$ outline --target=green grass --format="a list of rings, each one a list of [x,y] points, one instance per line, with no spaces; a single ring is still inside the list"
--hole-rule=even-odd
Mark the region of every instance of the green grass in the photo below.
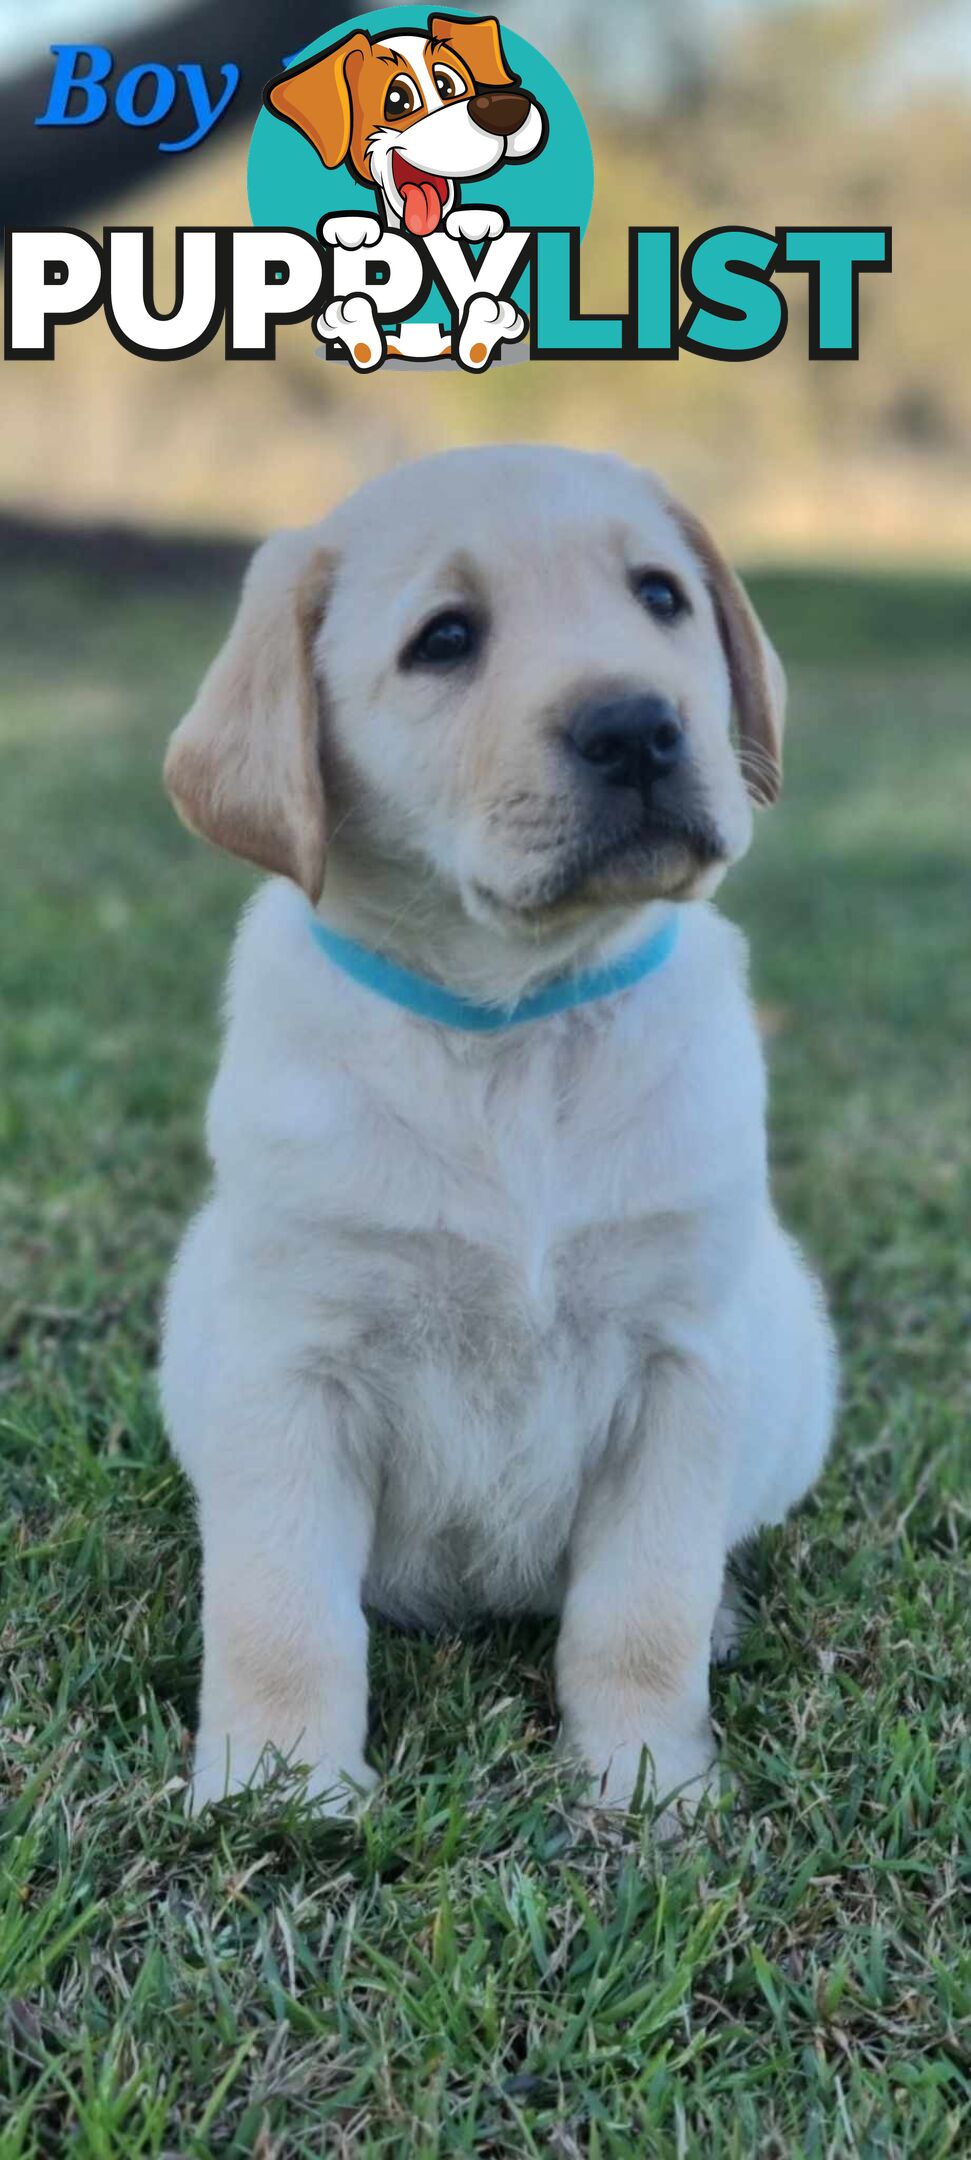
[[[774,1074],[772,1126],[778,1193],[829,1281],[845,1354],[844,1410],[832,1466],[798,1520],[759,1541],[746,1566],[751,1619],[738,1669],[715,1680],[716,1712],[742,1792],[677,1852],[657,1853],[640,1819],[597,1828],[575,1810],[551,1771],[551,1631],[485,1627],[467,1642],[375,1635],[373,1744],[388,1781],[358,1832],[255,1798],[187,1826],[180,1797],[199,1661],[198,1558],[189,1493],[166,1453],[152,1381],[159,1288],[185,1214],[202,1189],[201,1110],[215,1055],[217,992],[232,921],[249,880],[181,834],[159,791],[160,749],[228,615],[226,591],[177,592],[7,568],[0,715],[0,1195],[5,1293],[0,1341],[7,1816],[0,1875],[0,2155],[431,2154],[780,2156],[962,2154],[970,2142],[968,1864],[969,1489],[971,896],[971,591],[955,583],[771,577],[761,591],[780,644],[794,659],[789,793],[727,897],[750,931]]]

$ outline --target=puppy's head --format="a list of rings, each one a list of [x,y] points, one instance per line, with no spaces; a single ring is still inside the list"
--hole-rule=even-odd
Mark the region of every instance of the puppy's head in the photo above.
[[[537,447],[449,452],[370,484],[311,532],[278,536],[256,556],[233,633],[169,749],[167,784],[186,823],[225,847],[297,880],[316,902],[322,886],[328,821],[343,878],[415,877],[501,936],[538,938],[657,897],[686,899],[708,895],[751,840],[753,802],[772,802],[779,791],[784,682],[780,665],[743,590],[702,525],[644,474],[616,460]]]
[[[347,163],[357,178],[382,192],[396,217],[418,238],[434,233],[456,201],[456,182],[494,172],[504,159],[533,157],[546,139],[545,115],[506,64],[498,23],[492,18],[469,20],[435,16],[426,30],[397,33],[380,42],[358,30],[327,52],[285,73],[266,88],[265,105],[310,140],[326,167]]]

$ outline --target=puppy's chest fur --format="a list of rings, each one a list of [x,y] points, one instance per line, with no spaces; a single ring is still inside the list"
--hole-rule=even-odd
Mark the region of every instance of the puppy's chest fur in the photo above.
[[[282,1395],[309,1386],[338,1428],[339,1443],[377,1502],[378,1520],[368,1591],[374,1603],[400,1618],[555,1604],[563,1559],[585,1483],[609,1454],[641,1430],[657,1354],[669,1348],[707,1356],[717,1314],[739,1279],[754,1224],[766,1208],[762,1068],[735,932],[702,909],[693,915],[666,970],[620,1000],[485,1041],[444,1036],[326,973],[288,894],[272,886],[244,924],[233,970],[226,1050],[210,1106],[210,1141],[216,1172],[212,1237],[228,1280],[224,1306],[271,1357]]]
[[[542,1050],[524,1040],[484,1068],[454,1059],[401,1094],[391,1074],[357,1078],[335,1106],[330,1130],[296,1139],[290,1106],[281,1105],[295,1172],[281,1184],[300,1199],[290,1223],[280,1222],[278,1182],[272,1236],[300,1316],[301,1359],[341,1396],[348,1446],[378,1493],[378,1527],[368,1586],[369,1599],[399,1619],[557,1604],[561,1566],[584,1477],[634,1430],[653,1354],[699,1294],[699,1270],[718,1264],[710,1235],[702,1236],[667,1120],[663,1147],[644,1108],[634,1049],[617,1071],[597,1026],[574,1025]]]
[[[400,1617],[442,1610],[514,1608],[526,1602],[555,1602],[555,1569],[569,1534],[582,1480],[634,1408],[645,1364],[649,1323],[633,1297],[626,1310],[611,1309],[604,1288],[617,1267],[617,1230],[594,1228],[544,1240],[542,1223],[527,1220],[520,1236],[486,1242],[455,1228],[357,1235],[352,1256],[342,1238],[346,1283],[358,1288],[352,1357],[357,1383],[380,1413],[378,1534],[370,1588],[375,1601]],[[632,1229],[624,1238],[643,1284],[648,1237]]]

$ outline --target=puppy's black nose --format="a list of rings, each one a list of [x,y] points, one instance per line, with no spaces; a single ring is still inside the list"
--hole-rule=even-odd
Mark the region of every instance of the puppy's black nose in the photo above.
[[[684,729],[678,714],[672,703],[659,696],[631,695],[604,702],[592,702],[580,709],[567,733],[570,746],[581,762],[595,771],[610,787],[636,789],[646,801],[655,783],[673,773],[684,760]]]
[[[513,89],[500,89],[492,91],[479,91],[469,102],[469,112],[474,123],[488,133],[500,136],[515,134],[528,118],[532,101],[526,93]]]

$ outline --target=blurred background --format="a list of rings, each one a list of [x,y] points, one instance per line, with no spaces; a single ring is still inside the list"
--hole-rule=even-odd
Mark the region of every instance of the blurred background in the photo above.
[[[584,252],[585,306],[626,305],[626,227],[633,222],[678,223],[684,242],[714,223],[892,222],[894,274],[862,281],[862,361],[807,365],[805,278],[786,277],[791,328],[776,352],[753,365],[727,366],[684,355],[677,363],[506,367],[479,381],[398,371],[363,381],[323,361],[306,327],[281,333],[276,363],[226,366],[220,344],[173,368],[132,359],[98,319],[59,335],[57,364],[4,368],[0,495],[8,507],[48,519],[246,534],[314,516],[366,474],[440,443],[522,435],[617,447],[656,465],[717,523],[729,545],[749,558],[947,564],[971,555],[971,304],[963,270],[971,212],[971,8],[958,0],[708,0],[506,0],[495,12],[549,54],[578,95],[594,137],[598,178],[594,218]],[[177,8],[139,0],[0,0],[0,158],[6,223],[157,223],[160,284],[171,267],[164,237],[178,223],[248,223],[245,174],[250,131],[266,74],[344,11],[328,0],[194,0]],[[105,40],[123,65],[159,57],[243,60],[244,81],[229,114],[202,147],[182,157],[159,155],[156,128],[140,134],[110,121],[75,133],[31,127],[46,104],[55,39]]]

